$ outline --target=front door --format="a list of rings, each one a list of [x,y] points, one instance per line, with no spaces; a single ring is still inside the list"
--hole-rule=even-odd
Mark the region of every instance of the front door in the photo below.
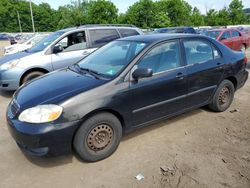
[[[153,70],[153,77],[140,79],[138,81],[132,80],[130,84],[131,97],[132,109],[132,116],[133,126],[139,126],[145,123],[150,121],[159,119],[168,115],[173,114],[184,109],[185,107],[187,90],[186,75],[186,70],[182,63],[180,56],[180,49],[178,41],[173,41],[169,42],[166,42],[152,48],[139,62],[136,66],[136,68],[149,68]]]
[[[91,50],[87,49],[87,45],[85,33],[84,31],[80,31],[80,32],[73,33],[68,35],[59,41],[55,46],[60,45],[63,47],[63,51],[62,51],[58,53],[52,53],[51,57],[54,70],[66,67],[71,65],[77,62],[87,55],[91,52],[93,52]]]

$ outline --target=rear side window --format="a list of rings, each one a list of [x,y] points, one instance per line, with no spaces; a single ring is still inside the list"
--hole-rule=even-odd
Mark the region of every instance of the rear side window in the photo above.
[[[139,35],[139,34],[136,30],[132,29],[118,29],[118,30],[120,33],[122,37],[126,37],[135,35]]]
[[[189,41],[184,41],[184,45],[186,58],[187,62],[188,65],[193,64],[206,62],[214,59],[213,54],[213,50],[216,50],[211,44],[202,40],[187,40]],[[220,56],[218,50],[216,56]]]
[[[232,37],[239,37],[240,35],[241,34],[237,31],[232,31]]]
[[[91,30],[89,31],[90,37],[91,42],[93,47],[100,47],[116,39],[120,38],[118,32],[114,29],[100,29],[98,30]]]

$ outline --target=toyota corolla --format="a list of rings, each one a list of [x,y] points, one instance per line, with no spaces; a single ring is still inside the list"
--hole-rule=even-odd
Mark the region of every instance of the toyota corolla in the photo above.
[[[24,84],[14,95],[12,100],[7,109],[7,118],[9,131],[21,149],[27,153],[38,156],[58,155],[69,152],[73,149],[84,161],[98,161],[110,156],[117,148],[124,133],[185,112],[206,105],[215,112],[222,112],[228,109],[233,100],[235,91],[244,85],[248,77],[246,69],[247,59],[244,53],[233,51],[213,39],[203,36],[179,34],[152,35],[135,36],[117,40],[110,43],[91,54],[76,64],[67,68],[56,71]]]

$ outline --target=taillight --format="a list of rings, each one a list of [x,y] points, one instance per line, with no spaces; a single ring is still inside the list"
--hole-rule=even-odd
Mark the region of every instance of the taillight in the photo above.
[[[245,55],[244,62],[246,65],[248,63],[248,59]]]

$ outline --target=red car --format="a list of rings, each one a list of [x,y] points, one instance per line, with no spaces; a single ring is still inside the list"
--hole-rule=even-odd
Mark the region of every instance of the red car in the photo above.
[[[239,51],[245,51],[250,45],[250,36],[239,31],[235,29],[215,29],[213,30],[209,30],[205,32],[205,35],[210,37],[216,40],[221,42],[225,45],[234,50]]]

